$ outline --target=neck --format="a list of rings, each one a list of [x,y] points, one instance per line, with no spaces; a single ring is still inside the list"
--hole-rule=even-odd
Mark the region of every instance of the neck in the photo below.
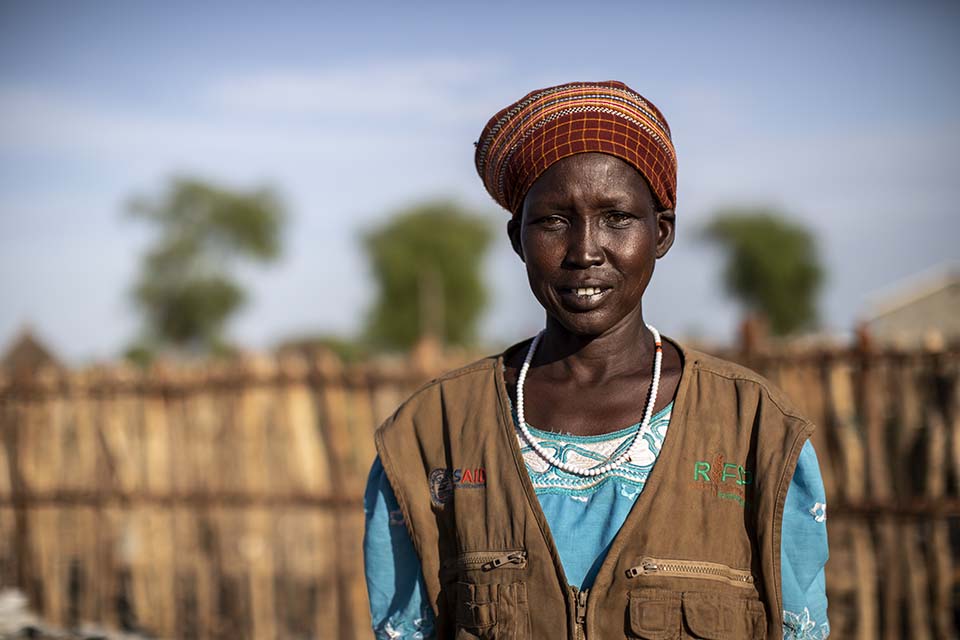
[[[644,322],[639,306],[636,312],[604,333],[597,335],[586,335],[573,333],[548,316],[547,325],[535,358],[535,363],[555,367],[555,375],[574,378],[583,382],[600,383],[608,379],[641,371],[648,372],[652,366],[655,350],[652,335]]]

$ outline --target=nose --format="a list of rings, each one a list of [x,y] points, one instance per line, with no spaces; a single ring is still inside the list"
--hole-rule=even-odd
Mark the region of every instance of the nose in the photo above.
[[[600,230],[588,222],[584,221],[579,224],[572,225],[568,233],[567,249],[564,261],[564,267],[583,269],[602,264],[604,260],[604,254],[600,240]]]

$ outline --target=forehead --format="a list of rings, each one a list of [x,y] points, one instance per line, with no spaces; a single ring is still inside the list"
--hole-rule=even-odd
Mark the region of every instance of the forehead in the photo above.
[[[600,153],[583,153],[564,158],[551,165],[532,185],[524,200],[524,208],[544,204],[564,205],[576,202],[606,202],[653,203],[653,195],[644,177],[632,166],[616,157]]]

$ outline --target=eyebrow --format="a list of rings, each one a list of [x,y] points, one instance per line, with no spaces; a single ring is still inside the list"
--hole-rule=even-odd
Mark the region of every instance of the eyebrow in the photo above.
[[[628,193],[617,193],[612,195],[605,195],[596,200],[592,201],[593,205],[599,208],[614,208],[626,205],[633,202],[633,200]],[[545,198],[540,204],[538,208],[542,210],[565,211],[571,209],[567,201],[561,201],[561,199]]]
[[[627,194],[623,193],[622,194],[608,195],[597,201],[598,206],[605,208],[608,207],[618,207],[631,201],[631,198]]]

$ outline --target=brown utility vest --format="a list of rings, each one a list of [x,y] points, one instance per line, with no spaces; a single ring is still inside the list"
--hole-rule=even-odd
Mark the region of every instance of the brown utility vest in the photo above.
[[[436,617],[438,638],[557,639],[782,638],[780,543],[783,505],[800,450],[813,429],[769,383],[749,370],[699,352],[681,349],[684,365],[665,441],[645,486],[613,542],[591,588],[582,592],[568,584],[553,539],[521,456],[504,381],[502,356],[488,358],[446,375],[418,390],[376,433],[376,446],[421,562],[426,589]]]

